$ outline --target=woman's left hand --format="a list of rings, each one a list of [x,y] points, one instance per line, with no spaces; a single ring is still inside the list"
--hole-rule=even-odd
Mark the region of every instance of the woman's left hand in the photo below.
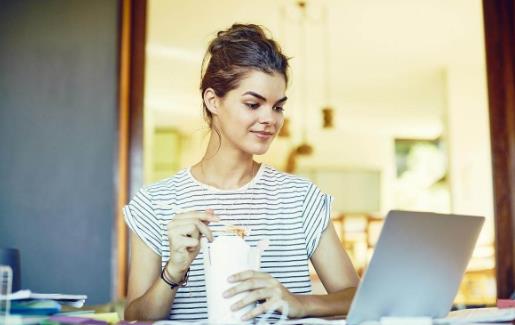
[[[246,296],[231,306],[232,311],[236,311],[250,304],[252,304],[260,300],[266,301],[258,305],[252,310],[242,316],[242,320],[248,320],[266,312],[272,308],[282,312],[281,303],[282,301],[288,304],[288,316],[292,318],[304,317],[304,308],[302,303],[298,296],[294,295],[277,280],[267,273],[249,270],[235,274],[229,277],[229,282],[238,284],[224,292],[224,297],[228,298],[242,292],[249,292]]]

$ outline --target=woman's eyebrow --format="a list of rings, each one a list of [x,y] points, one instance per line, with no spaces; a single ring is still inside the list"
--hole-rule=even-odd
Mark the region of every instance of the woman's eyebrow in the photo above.
[[[259,94],[252,91],[248,91],[243,94],[244,95],[251,95],[257,98],[266,102],[267,101],[265,97]],[[284,97],[280,99],[275,103],[274,102],[274,106],[278,104],[286,101],[287,99],[286,95],[285,97]]]
[[[286,101],[288,99],[286,96],[277,101],[274,105],[275,106]]]

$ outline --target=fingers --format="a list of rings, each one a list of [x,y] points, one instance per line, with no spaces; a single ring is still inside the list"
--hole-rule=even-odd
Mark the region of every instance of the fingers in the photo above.
[[[281,307],[281,303],[283,298],[283,291],[280,283],[270,275],[264,272],[254,271],[250,270],[235,274],[229,278],[231,282],[241,282],[224,292],[224,297],[228,298],[243,292],[248,292],[248,294],[231,306],[231,311],[236,311],[261,300],[265,300],[266,302],[257,306],[257,307],[243,316],[241,320],[247,320],[266,312],[271,309],[275,310]]]
[[[200,238],[202,235],[212,242],[213,238],[211,231],[207,225],[211,222],[219,221],[219,218],[213,215],[212,211],[198,212],[178,213],[167,225],[167,229],[170,249],[171,253],[170,260],[170,268],[180,270],[181,272],[188,268],[193,260],[200,251]]]
[[[199,241],[200,237],[200,231],[197,223],[202,223],[197,220],[190,220],[187,222],[180,222],[174,223],[171,227],[169,223],[168,235],[171,249],[176,250],[185,249],[183,248],[196,246]],[[208,232],[208,236],[210,235]]]
[[[171,249],[175,252],[180,252],[186,250],[190,252],[193,252],[197,250],[200,246],[200,240],[197,238],[184,236],[179,238],[174,239],[171,243]]]
[[[192,238],[186,237],[182,239],[182,241],[183,247],[190,248],[197,248],[200,244],[200,240],[196,238]]]
[[[207,225],[201,221],[196,219],[189,219],[187,220],[179,221],[173,225],[173,229],[170,230],[171,233],[177,233],[181,235],[198,239],[200,238],[201,234],[205,236],[211,241],[213,240],[213,236],[211,231]]]
[[[220,221],[219,217],[215,216],[212,209],[209,209],[205,211],[207,212],[192,212],[180,213],[176,214],[176,215],[172,221],[176,220],[189,219],[197,219],[206,222],[215,222]]]
[[[232,305],[231,308],[232,311],[236,311],[241,309],[248,305],[252,304],[260,300],[264,300],[264,299],[268,300],[280,297],[281,293],[280,294],[280,289],[272,288],[263,288],[252,291],[242,299]]]
[[[235,286],[227,290],[223,293],[224,298],[228,298],[233,296],[239,293],[257,289],[269,287],[273,285],[274,284],[270,279],[258,278],[254,278],[242,282]]]
[[[249,279],[256,278],[270,279],[272,277],[267,273],[257,271],[249,270],[248,270],[246,271],[240,272],[230,276],[228,279],[228,281],[233,283],[236,282],[244,281]]]
[[[206,226],[211,222],[219,221],[219,218],[215,216],[210,213],[204,213],[190,212],[192,213],[177,214],[173,220],[169,222],[167,226],[169,235],[170,241],[177,245],[175,241],[177,236],[183,236],[196,238],[199,239],[201,234],[205,236],[211,241],[213,240],[213,236],[211,230]]]
[[[196,228],[198,229],[200,233],[206,237],[210,242],[213,241],[213,236],[211,231],[206,224],[200,221],[201,220],[196,220],[195,223]]]
[[[243,315],[241,319],[244,321],[251,319],[257,316],[265,313],[269,310],[278,310],[281,305],[282,301],[278,298],[276,298],[268,301],[255,307],[254,309]]]

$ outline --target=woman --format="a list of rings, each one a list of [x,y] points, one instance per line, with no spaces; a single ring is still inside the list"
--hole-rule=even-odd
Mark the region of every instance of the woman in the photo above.
[[[252,230],[246,239],[251,245],[262,239],[269,239],[270,247],[262,254],[261,271],[248,271],[234,275],[229,279],[235,285],[225,293],[226,298],[245,291],[245,297],[233,305],[234,311],[259,301],[255,308],[243,316],[245,320],[261,315],[281,301],[288,302],[288,317],[324,316],[344,314],[348,310],[358,279],[350,260],[342,248],[330,220],[331,197],[323,193],[312,183],[302,178],[280,172],[269,166],[255,162],[253,156],[265,153],[282,126],[288,68],[287,59],[273,40],[268,38],[259,26],[235,24],[227,30],[219,32],[209,46],[201,86],[204,114],[212,131],[205,155],[200,162],[174,176],[142,189],[124,209],[126,221],[131,230],[131,250],[126,319],[153,320],[169,318],[175,320],[198,320],[208,318],[202,260],[199,255],[200,237],[205,236],[211,241],[223,224],[244,225]],[[308,264],[310,259],[329,294],[325,295],[312,295]]]

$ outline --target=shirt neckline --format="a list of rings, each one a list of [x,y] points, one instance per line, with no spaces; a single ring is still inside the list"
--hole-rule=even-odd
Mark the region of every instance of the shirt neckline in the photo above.
[[[214,192],[222,193],[241,192],[246,190],[257,182],[261,177],[265,168],[265,164],[262,162],[256,174],[249,182],[238,188],[234,189],[221,189],[204,183],[198,180],[192,175],[191,170],[191,166],[186,169],[187,174],[190,179],[196,184],[201,187]]]

